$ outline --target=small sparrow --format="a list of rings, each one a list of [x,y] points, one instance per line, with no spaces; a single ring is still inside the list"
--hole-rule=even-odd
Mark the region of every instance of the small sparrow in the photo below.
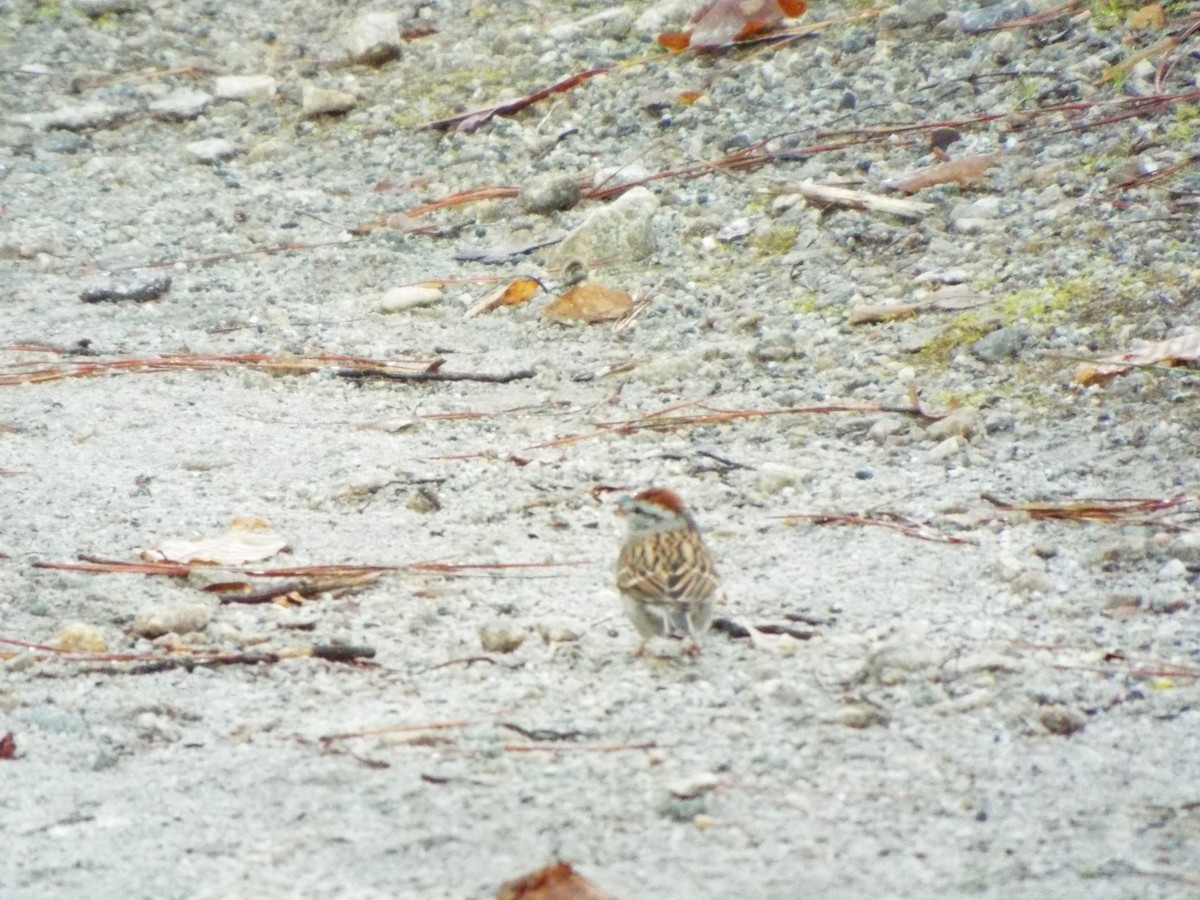
[[[718,578],[712,558],[692,518],[678,495],[671,490],[653,487],[620,501],[619,511],[630,519],[628,534],[619,554],[616,570],[616,580],[626,614],[643,640],[658,636],[687,638],[697,650],[697,639],[708,629],[713,619]]]

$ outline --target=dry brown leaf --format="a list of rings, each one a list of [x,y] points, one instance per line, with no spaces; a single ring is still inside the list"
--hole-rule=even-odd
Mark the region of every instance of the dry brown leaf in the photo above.
[[[619,319],[632,308],[632,299],[628,292],[608,287],[594,280],[586,280],[572,287],[553,301],[544,309],[543,314],[549,320],[562,323],[583,322],[590,324]]]
[[[1167,340],[1146,345],[1121,355],[1103,358],[1092,363],[1081,364],[1075,371],[1074,381],[1082,386],[1105,380],[1126,372],[1133,366],[1169,365],[1183,365],[1200,363],[1200,328]]]
[[[264,560],[287,548],[287,541],[277,534],[264,531],[232,531],[222,536],[192,540],[180,539],[163,539],[150,548],[142,551],[140,555],[143,560],[155,562],[165,561],[183,563],[212,563],[220,565],[237,565]]]
[[[932,166],[918,171],[902,179],[885,181],[883,186],[899,192],[911,194],[932,186],[953,182],[963,189],[979,179],[986,171],[997,163],[1003,155],[1000,151],[988,154],[982,154]]]
[[[617,900],[614,896],[604,891],[574,871],[570,864],[559,861],[534,872],[505,883],[500,888],[496,895],[496,900]]]
[[[1132,30],[1152,29],[1156,30],[1164,28],[1165,23],[1165,16],[1162,6],[1158,3],[1150,3],[1138,9],[1130,11],[1127,17],[1126,26]]]
[[[501,306],[515,306],[520,305],[530,300],[542,285],[537,279],[529,277],[519,277],[507,285],[497,289],[469,309],[465,314],[466,319],[483,313],[490,312]]]

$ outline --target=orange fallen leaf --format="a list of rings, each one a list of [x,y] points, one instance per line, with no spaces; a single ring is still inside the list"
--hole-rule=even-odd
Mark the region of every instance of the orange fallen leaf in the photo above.
[[[507,285],[497,289],[469,309],[464,316],[468,318],[484,313],[492,311],[501,306],[515,306],[520,305],[530,300],[542,285],[537,279],[530,277],[519,277]]]
[[[632,308],[632,299],[628,292],[608,287],[597,281],[587,280],[574,285],[544,308],[543,315],[549,320],[561,323],[580,322],[591,324],[619,319]]]
[[[500,888],[496,895],[496,900],[617,900],[615,898],[575,872],[570,864],[559,861],[534,872],[505,883]]]
[[[659,34],[658,43],[667,49],[680,50],[688,48],[716,48],[753,37],[778,27],[784,18],[801,16],[808,8],[803,0],[709,0],[698,9],[689,22],[695,26],[691,31]]]

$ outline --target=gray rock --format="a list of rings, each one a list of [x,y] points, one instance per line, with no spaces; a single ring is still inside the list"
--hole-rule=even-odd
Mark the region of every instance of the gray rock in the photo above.
[[[353,109],[357,104],[357,99],[351,94],[338,90],[318,87],[313,85],[305,85],[302,94],[302,105],[303,115],[307,118],[313,118],[324,115],[341,115]]]
[[[38,150],[49,153],[62,154],[73,154],[87,150],[91,145],[87,136],[72,132],[62,131],[56,131],[42,136],[37,145]]]
[[[47,113],[26,114],[13,117],[14,122],[27,125],[42,130],[59,130],[78,131],[103,128],[114,124],[127,117],[128,112],[118,107],[100,102],[93,102],[72,106],[62,107]]]
[[[588,217],[559,244],[552,255],[559,265],[565,265],[573,260],[603,260],[607,263],[636,261],[648,257],[655,249],[652,221],[659,206],[659,200],[648,189],[639,186],[631,189],[609,205],[593,210]]]
[[[98,18],[104,15],[126,13],[135,11],[145,5],[143,0],[74,0],[72,6],[90,18]]]
[[[399,21],[396,12],[378,11],[361,14],[354,22],[345,38],[346,51],[351,61],[361,64],[377,66],[397,58],[401,55]]]
[[[886,29],[896,29],[911,28],[936,22],[945,16],[946,4],[941,0],[905,0],[905,1],[884,11],[879,20],[880,27]]]
[[[532,177],[522,186],[518,199],[519,206],[526,212],[544,214],[552,211],[569,209],[579,203],[581,192],[577,178],[573,175],[565,173],[546,173]]]
[[[953,17],[959,30],[969,34],[983,33],[992,29],[1004,22],[1031,15],[1036,11],[1034,4],[1027,0],[1015,0],[1015,2],[1001,3],[968,10]]]
[[[214,165],[231,158],[240,152],[236,146],[227,140],[219,138],[190,142],[185,147],[186,152],[197,162],[209,165]]]
[[[194,119],[203,113],[211,103],[214,97],[204,91],[182,89],[171,93],[161,99],[150,104],[149,108],[151,113],[157,118],[170,121],[184,121]]]
[[[979,411],[968,406],[955,410],[927,427],[926,432],[929,437],[935,440],[943,440],[956,436],[966,438],[971,437],[977,429],[979,421]]]
[[[223,100],[269,100],[275,97],[277,90],[277,83],[273,77],[266,75],[231,75],[216,78],[214,87],[216,98]]]
[[[1022,329],[1011,326],[1005,326],[991,332],[973,343],[970,348],[970,352],[977,358],[987,363],[996,363],[1004,359],[1016,357],[1026,336]]]
[[[1183,562],[1195,564],[1200,563],[1200,531],[1189,531],[1181,534],[1174,539],[1167,548],[1168,553]]]

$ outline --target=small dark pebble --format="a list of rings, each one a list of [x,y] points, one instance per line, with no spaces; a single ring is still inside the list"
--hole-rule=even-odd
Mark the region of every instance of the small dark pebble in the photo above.
[[[935,149],[944,150],[957,141],[961,140],[961,133],[956,129],[949,127],[940,127],[932,130],[929,134],[931,147]]]
[[[861,468],[854,473],[854,477],[859,480],[869,480],[874,477],[874,473],[872,469],[868,468]]]

